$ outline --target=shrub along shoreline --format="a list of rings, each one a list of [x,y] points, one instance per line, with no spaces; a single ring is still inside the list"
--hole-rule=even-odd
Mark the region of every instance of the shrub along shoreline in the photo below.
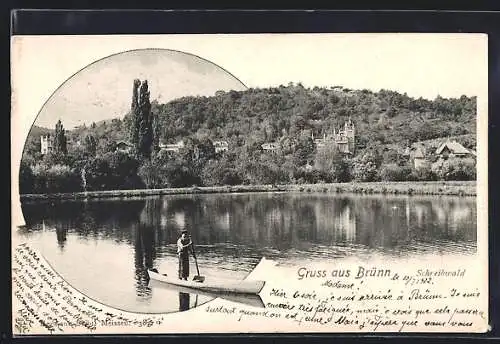
[[[293,192],[316,193],[320,192],[325,193],[347,194],[414,195],[433,195],[476,196],[476,181],[433,181],[431,182],[367,182],[345,183],[305,184],[273,185],[248,185],[226,186],[196,187],[198,186],[179,188],[145,189],[125,190],[96,191],[69,193],[31,194],[20,194],[21,201],[38,200],[60,200],[83,199],[94,199],[118,197],[131,197],[160,195],[227,193],[264,192]]]

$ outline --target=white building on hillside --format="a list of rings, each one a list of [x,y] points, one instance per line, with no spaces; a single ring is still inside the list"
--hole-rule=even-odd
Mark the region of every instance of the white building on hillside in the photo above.
[[[159,146],[160,150],[171,152],[178,153],[180,149],[184,148],[184,143],[182,140],[174,144],[170,144],[160,143]]]
[[[229,146],[227,141],[214,141],[213,144],[216,153],[228,151],[228,148]]]
[[[427,166],[427,161],[425,157],[424,150],[422,147],[418,146],[417,146],[415,150],[410,156],[413,158],[414,168],[418,170],[426,166]]]
[[[52,138],[50,134],[46,134],[48,135],[43,135],[40,137],[41,145],[41,154],[45,155],[53,150],[53,143]]]
[[[280,146],[278,142],[269,142],[261,145],[261,146],[264,151],[268,151],[273,152],[278,150]]]

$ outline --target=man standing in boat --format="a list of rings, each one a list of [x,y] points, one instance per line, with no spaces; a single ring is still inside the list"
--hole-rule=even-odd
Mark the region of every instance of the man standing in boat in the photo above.
[[[179,259],[179,267],[178,271],[179,275],[179,279],[187,280],[189,273],[189,251],[192,250],[192,242],[187,230],[183,230],[180,237],[177,242],[177,251]]]

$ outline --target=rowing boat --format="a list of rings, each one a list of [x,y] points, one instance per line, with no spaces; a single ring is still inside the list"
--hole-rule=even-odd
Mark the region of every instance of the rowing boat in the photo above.
[[[254,307],[261,308],[265,308],[265,305],[259,295],[253,294],[247,294],[225,293],[218,292],[218,293],[204,291],[197,289],[196,290],[191,288],[174,285],[165,283],[155,280],[150,280],[150,286],[157,288],[164,288],[169,290],[176,291],[182,293],[193,294],[207,297],[213,299],[219,298],[227,300],[233,302],[243,304]]]
[[[214,293],[241,294],[258,295],[266,283],[264,281],[240,280],[235,281],[233,280],[224,281],[220,280],[206,281],[204,282],[190,281],[169,277],[151,270],[148,270],[149,279],[167,284],[197,290]]]

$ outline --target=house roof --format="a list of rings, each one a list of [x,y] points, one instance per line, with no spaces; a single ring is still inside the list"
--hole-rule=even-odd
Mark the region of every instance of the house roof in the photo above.
[[[115,144],[120,145],[132,146],[131,144],[125,141],[121,140],[122,141],[119,141]]]
[[[159,145],[160,148],[176,148],[183,147],[184,145],[184,141],[182,140],[175,143],[168,143],[160,142]]]
[[[417,147],[415,150],[414,154],[413,152],[413,157],[416,158],[424,158],[425,156],[421,147]]]
[[[279,146],[279,144],[275,142],[271,142],[269,143],[265,143],[260,146],[264,149],[277,149]]]
[[[214,141],[213,144],[215,146],[228,146],[228,142],[226,141]]]
[[[471,152],[459,143],[455,141],[446,141],[438,147],[435,153],[439,155],[440,154],[441,154],[444,149],[447,148],[454,154],[472,154]]]

